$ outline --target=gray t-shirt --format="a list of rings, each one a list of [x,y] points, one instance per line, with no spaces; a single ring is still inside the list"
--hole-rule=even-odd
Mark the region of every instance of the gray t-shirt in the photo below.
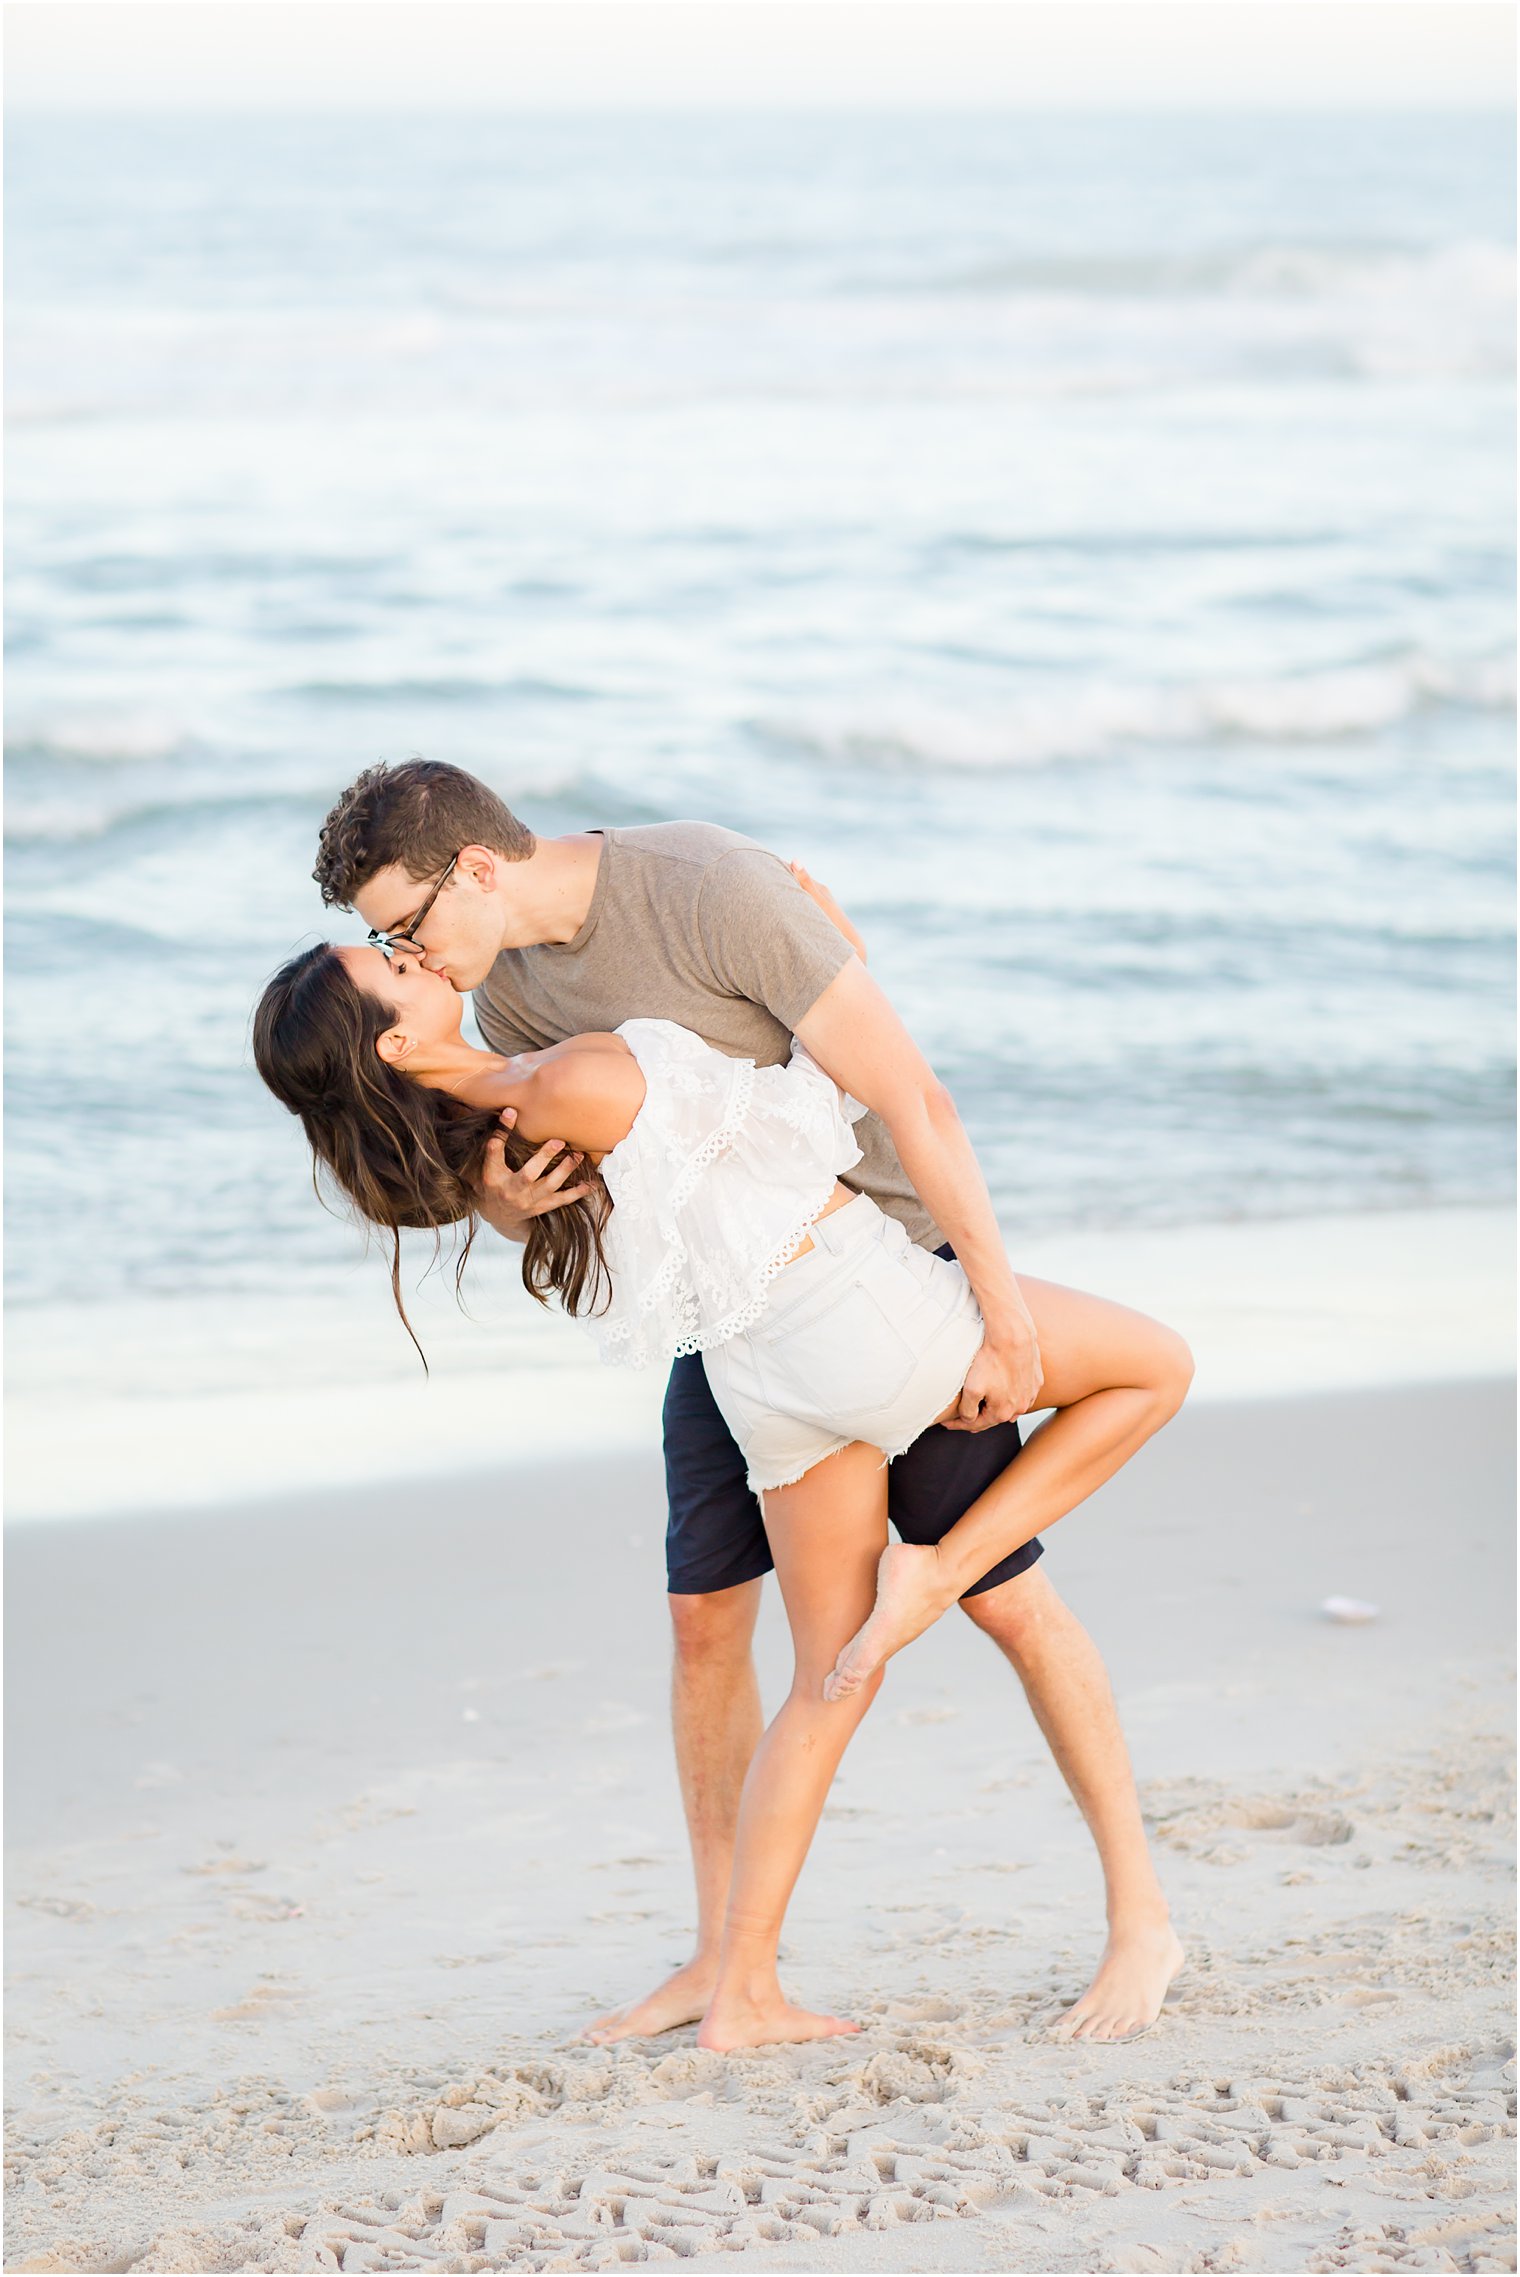
[[[504,1053],[545,1047],[577,1033],[611,1031],[631,1017],[679,1022],[725,1053],[767,1066],[787,1060],[794,1030],[849,959],[851,946],[775,855],[734,831],[699,821],[605,830],[592,900],[584,922],[571,942],[503,950],[473,999],[480,1030],[491,1048]],[[933,1249],[944,1240],[910,1185],[884,1122],[868,1113],[855,1127],[863,1158],[843,1179],[904,1224],[914,1242]]]

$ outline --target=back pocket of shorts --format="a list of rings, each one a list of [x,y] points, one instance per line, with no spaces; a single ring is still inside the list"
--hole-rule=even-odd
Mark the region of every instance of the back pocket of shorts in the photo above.
[[[907,1386],[922,1356],[908,1329],[888,1311],[869,1282],[857,1279],[838,1291],[836,1301],[789,1331],[781,1324],[763,1346],[762,1369],[770,1383],[772,1400],[782,1411],[820,1418],[841,1426],[891,1405]]]

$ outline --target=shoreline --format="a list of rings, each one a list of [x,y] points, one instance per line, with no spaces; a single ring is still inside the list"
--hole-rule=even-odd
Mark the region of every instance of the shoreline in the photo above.
[[[391,1310],[376,1259],[341,1291],[299,1301],[146,1298],[128,1308],[41,1308],[26,1315],[26,1348],[15,1334],[7,1375],[7,1511],[18,1521],[213,1506],[409,1477],[457,1479],[558,1454],[625,1456],[658,1446],[663,1372],[601,1369],[580,1329],[527,1301],[510,1259],[489,1254],[470,1284],[476,1318],[461,1317],[435,1281],[412,1307],[433,1371],[425,1379]],[[1199,1364],[1190,1405],[1331,1390],[1496,1378],[1514,1370],[1514,1210],[1453,1205],[1445,1208],[1115,1232],[1056,1232],[1009,1242],[1016,1270],[1093,1289],[1171,1322],[1187,1336]]]
[[[25,1511],[0,1519],[4,1539],[21,1541],[65,1525],[73,1540],[89,1528],[189,1527],[279,1520],[312,1504],[363,1507],[371,1493],[389,1500],[407,1473],[361,1483],[350,1473],[343,1479],[294,1480],[259,1492],[218,1494],[214,1501],[162,1498],[155,1504],[130,1504],[93,1510]],[[482,1458],[467,1468],[441,1468],[430,1474],[442,1496],[475,1501],[513,1492],[526,1481],[549,1480],[603,1469],[621,1483],[640,1456],[656,1467],[659,1460],[659,1416],[641,1438],[600,1445],[584,1436],[572,1455],[536,1445],[522,1448],[516,1456],[492,1462]],[[1444,1394],[1513,1395],[1518,1381],[1514,1371],[1496,1367],[1463,1375],[1330,1384],[1321,1389],[1239,1391],[1188,1398],[1187,1412],[1201,1407],[1226,1419],[1276,1407],[1329,1412],[1345,1399],[1400,1400],[1417,1407]],[[650,1524],[638,1533],[638,1546],[664,1543],[664,1503]],[[1021,1421],[1033,1426],[1047,1410],[1035,1410]],[[473,1380],[468,1388],[472,1399],[480,1387]]]
[[[1399,2267],[1499,2269],[1511,2218],[1510,1778],[1512,1397],[1492,1383],[1191,1407],[1102,1492],[1048,1535],[1045,1568],[1107,1657],[1189,1971],[1148,2039],[1120,2049],[1058,2047],[1040,2029],[1091,1973],[1102,1935],[1092,1847],[1004,1663],[952,1615],[898,1660],[843,1767],[786,1930],[788,1989],[859,2018],[858,2040],[707,2058],[688,2029],[603,2052],[574,2040],[585,2017],[639,1990],[686,1950],[692,1902],[668,1740],[659,1451],[500,1471],[455,1495],[404,1486],[290,1497],[245,1511],[14,1526],[10,1539],[11,2267],[592,2269],[628,2259],[831,2271]],[[787,1676],[779,1603],[767,1589],[757,1642],[764,1699],[774,1706]],[[1317,1610],[1335,1592],[1378,1603],[1375,1622],[1339,1628]]]

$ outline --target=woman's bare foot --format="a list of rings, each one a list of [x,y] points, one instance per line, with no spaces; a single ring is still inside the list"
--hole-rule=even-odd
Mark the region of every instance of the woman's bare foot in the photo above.
[[[834,2036],[856,2034],[861,2028],[854,2022],[794,2007],[777,1991],[751,1996],[728,1993],[715,2000],[702,2021],[696,2042],[700,2048],[721,2052],[783,2042],[806,2042]]]
[[[863,1626],[838,1655],[834,1670],[824,1679],[824,1699],[837,1702],[851,1696],[884,1662],[935,1622],[955,1599],[943,1575],[937,1550],[933,1547],[892,1542],[883,1551],[879,1560],[876,1604]]]
[[[1098,1970],[1085,1993],[1050,2029],[1050,2037],[1059,2040],[1120,2041],[1137,2035],[1157,2020],[1168,1987],[1184,1964],[1185,1951],[1165,1917],[1111,1930]]]
[[[717,1960],[699,1957],[674,1972],[647,1997],[623,2010],[596,2017],[578,2036],[583,2040],[606,2046],[630,2037],[652,2036],[701,2019],[707,2009],[717,1977]]]

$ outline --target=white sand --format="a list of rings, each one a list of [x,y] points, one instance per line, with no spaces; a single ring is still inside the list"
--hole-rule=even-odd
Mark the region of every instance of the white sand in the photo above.
[[[1121,2050],[1044,2043],[1038,2023],[1080,1988],[1100,1945],[1099,1885],[1088,1839],[998,1655],[954,1615],[898,1662],[846,1765],[788,1926],[790,1987],[861,2018],[859,2040],[724,2059],[697,2053],[690,2030],[602,2053],[570,2037],[591,2010],[642,1989],[687,1948],[691,1908],[664,1714],[667,1651],[655,1454],[225,1514],[16,1527],[10,1548],[10,2267],[29,2269],[583,2269],[665,2259],[712,2271],[1512,2269],[1509,1386],[1479,1385],[1196,1408],[1052,1538],[1048,1569],[1109,1656],[1191,1970],[1150,2038]],[[766,1696],[778,1698],[785,1653],[772,1591],[762,1637]],[[1378,1621],[1344,1629],[1316,1616],[1331,1593],[1378,1602]]]

